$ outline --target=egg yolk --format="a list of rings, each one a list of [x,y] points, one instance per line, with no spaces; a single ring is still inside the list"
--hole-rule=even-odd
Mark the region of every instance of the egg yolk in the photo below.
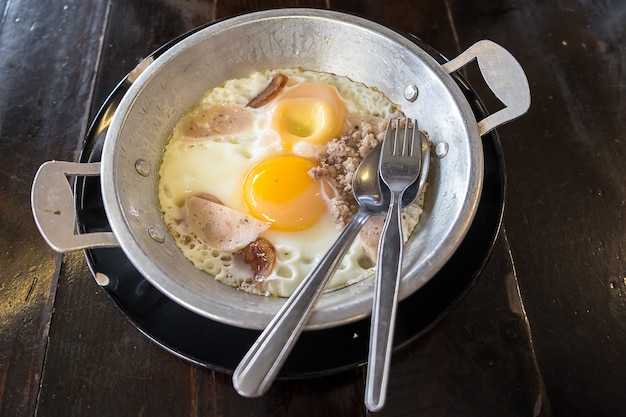
[[[309,177],[308,172],[315,164],[308,159],[294,155],[279,155],[265,160],[252,167],[247,174],[244,183],[244,200],[250,214],[260,219],[271,223],[271,228],[278,230],[291,231],[300,230],[311,226],[316,223],[327,209],[326,204],[322,196],[319,183]]]
[[[342,134],[345,128],[346,107],[335,88],[327,84],[319,82],[303,82],[285,93],[274,107],[272,120],[274,129],[280,134],[285,149],[290,151],[297,142],[305,141],[314,144],[324,144],[329,140]]]

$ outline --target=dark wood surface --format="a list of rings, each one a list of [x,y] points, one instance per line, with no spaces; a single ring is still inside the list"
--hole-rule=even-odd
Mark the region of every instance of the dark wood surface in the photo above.
[[[188,363],[156,346],[131,325],[93,280],[82,253],[58,255],[40,237],[30,212],[30,187],[37,168],[46,160],[77,160],[91,119],[120,79],[144,57],[163,44],[199,25],[248,11],[287,6],[330,8],[358,13],[415,34],[446,56],[453,57],[479,39],[492,39],[510,50],[520,61],[530,80],[533,104],[525,117],[498,129],[504,152],[508,182],[506,215],[492,255],[469,293],[436,327],[394,354],[388,402],[380,416],[626,416],[626,401],[626,61],[626,1],[533,0],[473,1],[346,0],[246,1],[174,0],[82,1],[0,0],[0,335],[0,416],[369,416],[363,404],[365,369],[359,368],[329,376],[276,383],[266,396],[254,400],[238,397],[228,375]]]

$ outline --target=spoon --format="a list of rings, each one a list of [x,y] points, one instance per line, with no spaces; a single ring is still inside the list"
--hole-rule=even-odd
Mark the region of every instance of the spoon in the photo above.
[[[235,370],[232,378],[234,387],[239,394],[245,397],[255,398],[264,394],[275,379],[297,340],[313,310],[314,306],[360,230],[368,218],[376,214],[383,214],[387,212],[391,198],[389,189],[385,186],[381,187],[378,173],[381,145],[379,144],[366,155],[353,175],[353,192],[360,207],[358,212],[344,228],[335,242],[315,267],[300,284],[277,313],[246,354]],[[406,206],[414,200],[423,186],[416,181],[404,193],[402,205]]]

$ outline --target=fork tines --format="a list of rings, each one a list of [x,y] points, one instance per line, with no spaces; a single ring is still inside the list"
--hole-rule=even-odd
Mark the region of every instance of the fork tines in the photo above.
[[[416,140],[419,140],[419,131],[417,121],[414,119],[406,117],[399,117],[394,119],[390,122],[391,128],[395,133],[392,145],[394,154],[406,155],[413,156],[414,144]],[[397,149],[399,139],[401,140],[402,148],[399,153]]]
[[[383,172],[385,164],[393,164],[402,171],[410,170],[404,174],[411,176],[417,176],[421,167],[421,154],[422,150],[420,133],[417,125],[417,121],[411,118],[401,117],[391,120],[386,133],[381,154],[381,176],[386,183]],[[396,175],[401,174],[398,171]]]

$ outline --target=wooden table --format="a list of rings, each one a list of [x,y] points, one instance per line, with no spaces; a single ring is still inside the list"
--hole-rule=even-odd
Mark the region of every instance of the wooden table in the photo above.
[[[498,129],[506,161],[507,205],[503,224],[488,262],[465,297],[430,331],[395,352],[387,406],[377,416],[626,416],[626,157],[626,2],[615,0],[596,2],[507,0],[503,1],[314,0],[230,1],[192,0],[64,1],[0,0],[0,365],[0,416],[369,416],[363,404],[365,368],[359,367],[322,377],[278,381],[262,399],[244,399],[235,393],[228,374],[192,364],[158,347],[138,331],[96,284],[81,251],[61,256],[49,248],[34,225],[30,209],[30,187],[37,168],[46,160],[77,160],[90,122],[120,79],[159,46],[200,25],[248,11],[291,6],[330,8],[357,13],[414,34],[443,54],[452,58],[479,39],[493,39],[517,56],[529,77],[533,102],[528,115]]]

